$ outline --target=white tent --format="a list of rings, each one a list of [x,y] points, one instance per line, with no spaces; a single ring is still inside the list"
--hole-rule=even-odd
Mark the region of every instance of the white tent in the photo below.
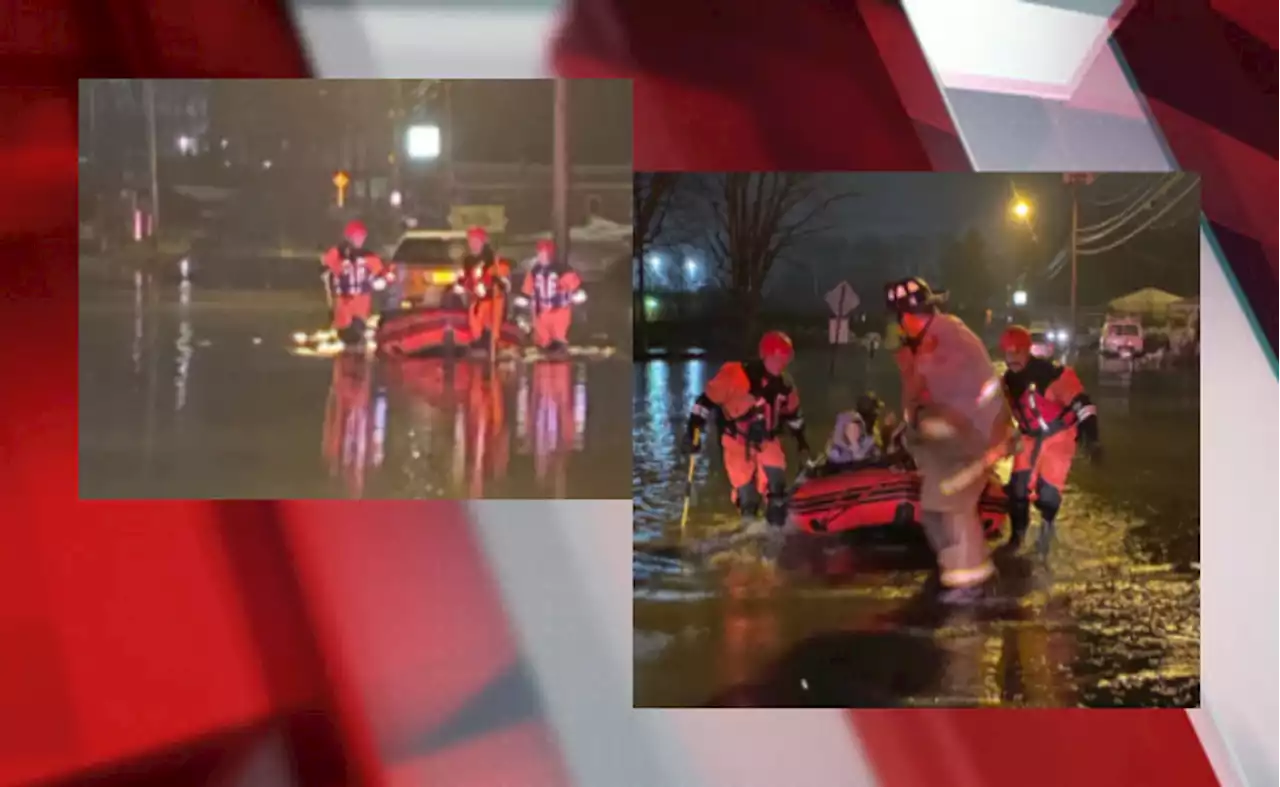
[[[585,277],[594,278],[602,275],[608,267],[629,254],[632,242],[632,227],[593,215],[584,225],[570,228],[570,238],[569,263]],[[548,231],[524,237],[529,241],[553,237],[553,233]],[[526,270],[532,263],[531,257],[521,261],[520,270]]]
[[[1151,317],[1162,320],[1167,314],[1169,307],[1182,299],[1182,297],[1154,287],[1147,287],[1117,298],[1108,303],[1108,308],[1115,312]]]
[[[591,216],[586,223],[580,226],[569,228],[570,243],[615,243],[629,246],[632,242],[633,228],[629,225],[616,222],[597,216]],[[543,239],[552,237],[553,232],[547,231],[527,236],[529,240]]]

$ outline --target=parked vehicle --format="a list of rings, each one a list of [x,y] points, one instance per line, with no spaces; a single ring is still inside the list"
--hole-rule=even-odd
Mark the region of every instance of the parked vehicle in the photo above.
[[[395,271],[401,308],[420,307],[457,306],[451,300],[449,290],[458,278],[461,261],[466,253],[466,232],[461,230],[410,230],[402,236],[390,258],[390,262]]]
[[[1108,357],[1139,357],[1145,352],[1144,336],[1141,321],[1135,317],[1108,316],[1104,324],[1098,350],[1102,355]]]
[[[1052,359],[1070,350],[1071,333],[1065,329],[1053,326],[1050,322],[1033,322],[1029,327],[1032,340],[1031,352],[1034,357]]]

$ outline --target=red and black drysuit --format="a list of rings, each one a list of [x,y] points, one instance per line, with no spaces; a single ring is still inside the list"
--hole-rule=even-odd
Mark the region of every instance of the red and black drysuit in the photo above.
[[[1086,449],[1091,459],[1100,458],[1100,447],[1096,410],[1073,369],[1045,359],[1030,358],[1020,371],[1007,371],[1003,378],[1005,393],[1021,436],[1021,447],[1016,455],[1012,474],[1006,489],[1009,497],[1011,534],[1010,545],[1016,547],[1021,543],[1028,528],[1032,501],[1043,518],[1042,546],[1052,537],[1054,523],[1062,501],[1062,493],[1078,444]]]

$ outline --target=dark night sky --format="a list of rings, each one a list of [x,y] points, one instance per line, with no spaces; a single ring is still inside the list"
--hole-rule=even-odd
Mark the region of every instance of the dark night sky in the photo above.
[[[272,158],[280,158],[280,141],[287,138],[301,157],[312,160],[337,149],[348,121],[361,128],[373,146],[387,146],[392,138],[386,117],[392,105],[392,82],[385,80],[161,80],[161,151],[169,153],[178,134],[191,133],[165,109],[189,96],[207,96],[211,136],[246,140]],[[453,151],[457,161],[551,163],[553,80],[447,80],[452,95]],[[569,80],[570,158],[577,164],[630,165],[632,145],[631,84],[624,80]],[[98,106],[98,144],[103,148],[127,146],[145,155],[145,128],[140,101],[132,100],[116,106],[103,91]],[[423,103],[419,118],[446,124],[444,101]],[[81,92],[82,144],[89,130],[87,92]],[[413,117],[412,88],[421,80],[402,80],[407,112]],[[129,91],[129,86],[116,83],[111,92]]]
[[[787,261],[779,261],[770,275],[766,293],[771,300],[799,307],[814,302],[814,287],[824,292],[841,279],[880,280],[880,273],[866,270],[867,266],[890,267],[861,257],[859,250],[880,242],[895,267],[940,275],[937,249],[943,243],[971,229],[981,233],[995,265],[1012,270],[1020,262],[1040,277],[1065,244],[1069,233],[1070,199],[1060,174],[990,173],[834,173],[821,176],[824,189],[856,195],[837,203],[824,219],[830,230],[810,239]],[[1145,232],[1110,254],[1080,258],[1081,303],[1110,298],[1148,284],[1188,296],[1198,292],[1198,192],[1193,192],[1155,224],[1163,230]],[[1138,172],[1101,175],[1093,185],[1081,189],[1079,226],[1091,226],[1119,213],[1140,193],[1166,176]],[[1034,207],[1032,231],[1011,217],[1010,208],[1015,191]],[[1044,288],[1047,301],[1057,300],[1069,279],[1069,270],[1048,281],[1031,282],[1031,289]],[[1177,183],[1166,196],[1180,193],[1189,183]],[[1094,243],[1099,246],[1118,238],[1123,232]],[[1183,251],[1171,261],[1169,248]],[[1178,235],[1170,247],[1170,233]]]

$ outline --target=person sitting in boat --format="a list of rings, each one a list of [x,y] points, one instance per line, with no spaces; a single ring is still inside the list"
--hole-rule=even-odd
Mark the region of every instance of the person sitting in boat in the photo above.
[[[880,446],[884,464],[894,467],[900,467],[906,469],[914,469],[914,463],[906,445],[906,422],[899,417],[897,413],[891,411],[884,414],[876,426],[877,441]]]
[[[826,446],[824,472],[828,474],[840,472],[877,462],[880,458],[880,450],[873,434],[868,428],[863,415],[857,410],[844,411],[838,415],[833,433]]]
[[[856,401],[854,409],[862,419],[864,431],[874,440],[880,449],[884,449],[884,444],[880,442],[880,433],[879,424],[884,408],[884,402],[872,391],[867,391],[860,395]]]

